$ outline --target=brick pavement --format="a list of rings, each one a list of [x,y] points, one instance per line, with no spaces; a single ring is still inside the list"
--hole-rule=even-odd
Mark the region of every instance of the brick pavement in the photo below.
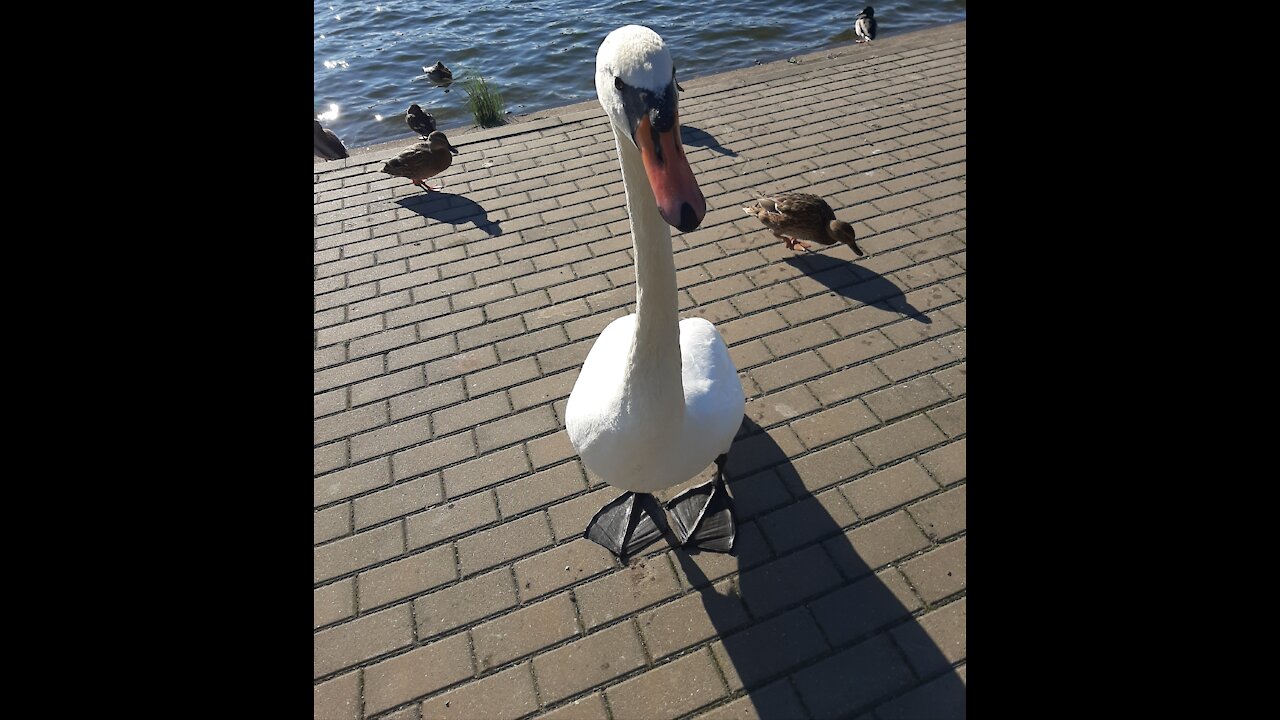
[[[605,324],[635,309],[631,241],[611,132],[597,101],[549,111],[502,128],[448,133],[462,152],[444,175],[445,193],[431,196],[376,170],[409,139],[314,165],[314,705],[316,718],[941,718],[965,716],[966,109],[966,47],[964,22],[682,82],[681,119],[690,163],[709,203],[705,222],[694,233],[673,232],[681,312],[716,322],[739,369],[749,402],[729,467],[741,522],[736,555],[692,554],[662,541],[625,566],[580,535],[592,513],[617,492],[585,473],[564,433],[564,407],[582,361]],[[817,192],[854,226],[866,259],[842,247],[797,257],[739,208],[758,192]]]

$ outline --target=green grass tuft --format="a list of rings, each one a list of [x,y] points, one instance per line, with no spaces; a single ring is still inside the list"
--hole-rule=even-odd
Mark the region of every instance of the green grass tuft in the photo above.
[[[505,113],[501,96],[497,90],[486,83],[483,77],[475,76],[470,76],[463,82],[463,88],[467,95],[466,105],[473,115],[477,124],[485,128],[495,127],[505,123]]]

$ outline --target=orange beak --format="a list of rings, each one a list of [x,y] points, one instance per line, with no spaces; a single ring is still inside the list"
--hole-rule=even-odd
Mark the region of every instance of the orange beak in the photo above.
[[[667,223],[685,232],[692,231],[699,226],[706,214],[706,201],[691,171],[680,140],[678,118],[669,130],[662,132],[655,132],[647,115],[640,120],[633,136],[640,151],[643,164],[661,214]]]

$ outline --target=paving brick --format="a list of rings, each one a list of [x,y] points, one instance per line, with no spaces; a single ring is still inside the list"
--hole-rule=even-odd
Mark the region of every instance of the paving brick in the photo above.
[[[359,461],[387,453],[425,441],[432,436],[429,425],[424,418],[412,418],[351,437],[350,453],[352,461]]]
[[[314,513],[314,525],[313,544],[319,544],[347,534],[351,533],[350,506],[346,504],[331,507]]]
[[[413,641],[412,622],[408,605],[399,605],[385,610],[361,617],[349,622],[315,633],[313,658],[314,676],[318,678],[387,652],[409,645]]]
[[[927,414],[930,419],[950,437],[954,438],[965,433],[967,426],[966,420],[967,416],[967,401],[963,398],[959,400],[929,411]]]
[[[472,676],[472,668],[470,647],[465,633],[459,633],[370,666],[364,670],[364,713],[368,716],[431,693]],[[408,612],[409,604],[403,604],[391,609]]]
[[[729,491],[734,500],[735,517],[740,521],[752,518],[762,513],[789,503],[793,500],[785,485],[774,470],[770,469],[740,478],[730,478],[728,485]]]
[[[836,534],[843,528],[854,524],[858,517],[841,496],[839,490],[832,488],[817,495],[803,498],[798,502],[760,517],[757,522],[777,554],[783,556],[801,546]]]
[[[513,387],[510,391],[513,408],[518,411],[548,402],[568,398],[580,373],[576,370],[549,375],[533,382]]]
[[[398,523],[393,523],[329,543],[315,548],[313,562],[313,582],[321,582],[394,557],[404,551],[403,532]]]
[[[465,400],[467,395],[461,379],[455,379],[431,383],[425,388],[393,397],[389,400],[391,420],[400,420]]]
[[[718,635],[725,635],[750,623],[750,619],[732,582],[726,580],[696,593],[690,594],[639,615],[638,624],[646,646],[652,658],[656,661]]]
[[[383,425],[388,421],[387,409],[385,403],[379,403],[325,417],[317,420],[313,424],[313,443],[317,445]]]
[[[792,422],[791,426],[799,438],[807,447],[814,448],[879,425],[880,421],[859,399]]]
[[[475,349],[450,355],[446,352],[441,355],[449,355],[428,363],[426,369],[428,382],[437,382],[451,378],[469,374],[498,364],[497,356],[492,346],[483,346]],[[393,363],[390,357],[389,365]]]
[[[768,427],[791,419],[816,409],[820,406],[806,386],[800,385],[783,391],[772,393],[748,402],[745,411],[748,418],[761,427]]]
[[[903,505],[938,489],[937,485],[920,465],[911,460],[874,473],[841,486],[841,491],[861,517],[867,518]]]
[[[475,448],[469,433],[460,433],[455,435],[423,444],[394,454],[392,458],[393,475],[397,481],[434,471],[462,460],[475,456]]]
[[[838,342],[818,348],[817,353],[833,368],[839,368],[856,363],[893,351],[895,347],[891,340],[879,331],[872,331],[850,337]],[[898,377],[888,375],[893,380],[901,379],[902,375]],[[883,372],[885,366],[879,364],[879,369]]]
[[[473,427],[507,414],[512,410],[504,393],[495,393],[483,397],[439,410],[432,414],[432,427],[435,435],[439,437],[464,429]]]
[[[356,587],[361,609],[372,608],[421,593],[450,582],[458,578],[453,547],[442,546],[360,573],[356,578]]]
[[[793,678],[803,700],[815,720],[830,718],[843,718],[910,685],[914,679],[908,667],[887,637],[881,635],[848,649],[796,673]]]
[[[853,529],[822,544],[846,578],[855,579],[868,574],[891,562],[929,546],[928,540],[905,513],[901,511]]]
[[[571,457],[576,457],[577,453],[570,442],[566,431],[562,430],[551,435],[528,441],[526,445],[530,459],[534,468],[543,468]]]
[[[764,391],[770,392],[779,388],[823,375],[831,370],[819,355],[827,348],[822,348],[818,352],[808,351],[752,369],[749,373]]]
[[[418,598],[413,602],[420,638],[426,638],[445,633],[484,617],[498,613],[513,607],[518,603],[510,570],[504,568],[467,580]]]
[[[598,686],[644,665],[646,661],[633,622],[623,622],[536,657],[532,662],[543,702],[550,704],[592,687]]]
[[[846,440],[835,445],[801,457],[793,462],[791,468],[782,468],[781,476],[790,488],[792,493],[798,495],[808,492],[814,492],[851,478],[871,468],[871,466],[858,449],[854,442]]]
[[[383,359],[380,354],[389,350],[411,344],[418,339],[417,331],[413,326],[395,328],[356,339],[351,341],[348,346],[348,351],[352,359],[363,358],[360,362],[375,361],[379,369],[383,364]],[[376,355],[369,359],[368,355]]]
[[[933,476],[937,482],[944,486],[948,486],[966,478],[967,442],[964,438],[919,456],[919,461]]]
[[[471,397],[477,397],[495,390],[510,387],[537,378],[539,374],[536,362],[533,358],[525,358],[516,361],[504,363],[494,368],[469,375],[465,379],[467,390]]]
[[[360,712],[359,672],[351,672],[315,686],[313,696],[314,720],[359,720]]]
[[[966,666],[962,666],[955,672],[946,674],[876,708],[876,716],[885,720],[909,720],[915,718],[929,718],[939,720],[962,720],[967,717],[966,708],[967,693],[964,675]]]
[[[489,568],[550,545],[553,541],[546,519],[541,513],[536,513],[460,539],[456,542],[462,573],[468,574]]]
[[[599,483],[601,487],[585,495],[552,506],[548,511],[554,534],[559,542],[568,538],[582,536],[589,521],[606,503],[610,502],[622,493],[619,489]]]
[[[513,443],[529,439],[546,432],[550,432],[561,427],[552,408],[543,406],[482,425],[476,429],[477,442],[481,452],[486,452]]]
[[[947,439],[927,417],[918,415],[889,425],[857,438],[855,442],[875,466],[879,467],[944,441]]]
[[[713,710],[705,714],[697,716],[698,720],[768,720],[772,718],[801,718],[807,716],[788,680],[785,678],[753,691],[748,695]]]
[[[446,469],[443,474],[446,495],[451,498],[466,494],[478,489],[496,484],[529,471],[529,464],[521,447],[517,446],[481,457]]]
[[[733,444],[730,450],[726,471],[730,477],[740,477],[785,462],[791,457],[799,456],[803,451],[803,446],[789,427],[780,427],[737,440]]]
[[[482,673],[486,670],[526,656],[579,634],[579,630],[573,603],[568,593],[561,594],[476,626],[471,630],[478,667]]]
[[[856,397],[891,383],[874,364],[863,364],[840,370],[810,381],[806,386],[823,405],[829,406],[852,397]]]
[[[708,650],[704,649],[681,658],[610,688],[606,692],[613,717],[618,720],[674,719],[706,705],[725,695],[725,689]]]
[[[765,617],[807,598],[819,595],[837,586],[843,582],[836,568],[820,547],[815,545],[743,573],[739,576],[739,587],[744,601],[754,617]]]
[[[422,513],[408,517],[406,521],[408,544],[410,550],[429,545],[497,521],[498,517],[493,493],[484,492],[454,501],[429,509]]]
[[[949,399],[949,394],[933,377],[926,375],[901,384],[897,384],[869,395],[864,399],[868,407],[882,420],[888,422]]]
[[[612,554],[601,546],[584,538],[580,538],[517,562],[514,566],[518,590],[522,602],[550,593],[616,567],[618,563]]]
[[[829,647],[806,608],[798,607],[774,618],[756,624],[713,644],[712,648],[731,691],[755,687],[827,651]]]
[[[961,363],[960,365],[949,367],[933,375],[934,379],[953,397],[959,397],[967,393],[967,363]]]
[[[903,563],[902,571],[926,603],[934,603],[943,598],[966,588],[966,538],[962,537]]]
[[[965,529],[967,525],[967,486],[963,485],[912,505],[906,509],[930,539],[936,542],[947,538]]]
[[[602,696],[598,693],[583,697],[545,714],[536,716],[541,720],[596,720],[607,717],[607,714]]]
[[[316,507],[356,495],[371,489],[385,485],[391,482],[390,464],[387,459],[382,458],[316,477],[314,481],[313,503]]]
[[[355,527],[357,531],[384,521],[415,511],[423,509],[440,501],[442,497],[439,476],[434,475],[396,484],[389,488],[358,498],[354,501]]]
[[[534,508],[549,504],[587,488],[586,481],[580,465],[576,462],[563,464],[505,484],[497,488],[499,507],[505,517],[517,515]],[[521,452],[521,448],[515,447],[512,451]]]
[[[892,633],[895,642],[902,651],[918,676],[925,677],[943,671],[967,657],[966,631],[967,627],[967,600],[963,597],[919,618],[917,622],[908,623],[897,628]]]
[[[936,341],[928,341],[917,346],[896,352],[876,361],[877,366],[891,379],[896,382],[908,377],[933,370],[954,361],[955,357],[950,354]]]
[[[386,363],[389,370],[395,370],[431,362],[440,358],[447,358],[439,361],[441,365],[434,371],[427,374],[428,383],[436,382],[461,373],[446,374],[438,369],[449,364],[449,359],[457,349],[455,337],[446,336],[427,340],[391,350],[388,354]],[[469,352],[466,357],[472,357],[472,354],[483,355],[483,350]],[[428,369],[433,368],[429,364]]]
[[[661,555],[640,560],[604,577],[588,582],[576,588],[575,593],[584,625],[589,631],[600,625],[676,595],[680,589],[678,581],[666,558]]]
[[[345,439],[317,447],[313,451],[313,465],[315,474],[324,473],[341,467],[347,463],[348,449],[349,442]],[[336,392],[346,392],[341,390]]]
[[[538,704],[532,678],[532,670],[527,662],[482,679],[459,687],[425,701],[421,705],[422,718],[469,720],[480,718],[487,720],[514,720],[537,709]]]
[[[347,402],[346,404],[347,392],[345,389],[339,389],[315,395],[313,398],[313,417],[317,418],[347,409]]]
[[[809,607],[828,640],[835,646],[842,646],[863,638],[877,630],[908,616],[922,605],[898,570],[889,568],[853,583],[809,603]]]
[[[354,580],[350,578],[315,589],[313,593],[314,614],[313,616],[314,626],[318,628],[353,616],[356,610],[355,605]]]

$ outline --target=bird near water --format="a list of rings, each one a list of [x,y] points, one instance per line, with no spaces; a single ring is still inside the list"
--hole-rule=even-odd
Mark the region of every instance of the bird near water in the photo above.
[[[422,110],[423,109],[416,103],[410,105],[406,112],[406,123],[411,130],[426,139],[436,128],[436,124],[433,115]]]
[[[745,412],[744,392],[728,350],[717,328],[701,317],[680,320],[670,226],[689,233],[702,223],[707,204],[685,156],[679,134],[678,100],[672,55],[661,37],[649,28],[630,24],[610,32],[597,52],[595,81],[598,97],[609,118],[621,170],[635,258],[636,313],[612,321],[598,337],[585,360],[568,401],[565,414],[567,436],[587,469],[605,482],[624,491],[593,516],[583,535],[623,558],[661,538],[665,522],[663,508],[651,493],[688,482],[714,463],[715,478],[678,494],[665,505],[678,543],[717,552],[731,552],[736,532],[732,501],[726,487],[728,454]]]
[[[340,159],[349,157],[348,151],[333,131],[323,127],[319,121],[313,119],[314,130],[313,135],[314,156],[330,160]]]
[[[866,255],[855,242],[855,232],[851,225],[836,218],[834,212],[825,200],[815,195],[800,193],[793,193],[758,199],[754,204],[742,208],[747,214],[757,218],[779,238],[783,239],[787,248],[792,250],[809,249],[804,240],[830,245],[840,242],[846,244],[859,256]]]
[[[452,156],[458,154],[458,150],[450,144],[444,133],[434,130],[425,141],[421,142],[403,151],[386,163],[381,172],[391,175],[408,178],[414,184],[429,192],[439,191],[443,189],[443,180],[440,187],[432,187],[426,184],[426,180],[436,176],[448,169],[452,163]]]
[[[856,18],[854,27],[855,33],[860,39],[854,42],[860,43],[867,42],[875,39],[877,30],[877,22],[874,16],[874,8],[868,5]]]

